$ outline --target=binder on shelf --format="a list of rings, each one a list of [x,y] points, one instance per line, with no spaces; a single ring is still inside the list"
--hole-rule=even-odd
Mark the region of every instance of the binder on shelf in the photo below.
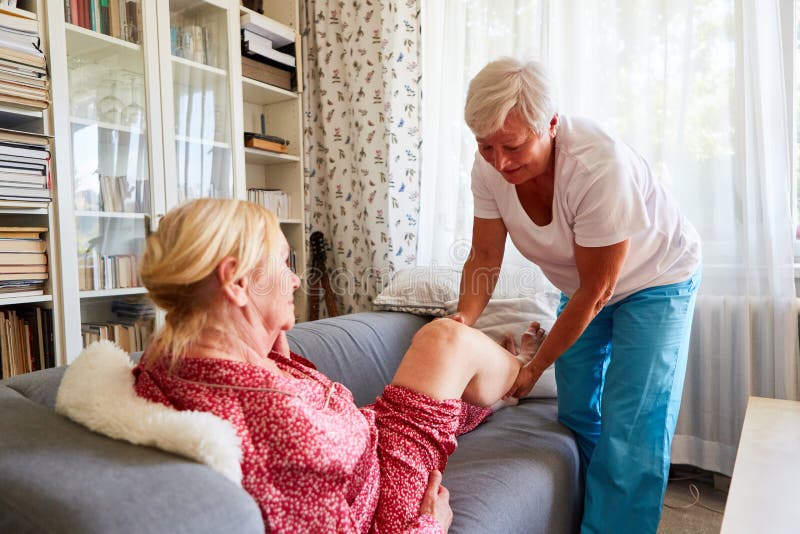
[[[252,148],[286,154],[288,153],[288,146],[289,142],[276,136],[270,136],[246,132],[244,136],[245,138],[245,147]]]
[[[242,52],[251,56],[259,56],[268,60],[271,60],[287,67],[294,68],[296,65],[295,57],[291,54],[274,49],[270,40],[246,30],[242,30]]]
[[[294,43],[296,34],[292,28],[260,14],[256,13],[245,13],[240,16],[240,24],[242,29],[248,30],[272,41],[273,47],[278,48]]]

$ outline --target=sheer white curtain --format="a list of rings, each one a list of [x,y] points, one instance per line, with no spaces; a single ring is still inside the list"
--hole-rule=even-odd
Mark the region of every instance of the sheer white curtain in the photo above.
[[[791,0],[736,0],[610,1],[562,0],[540,4],[541,25],[531,31],[547,38],[538,48],[556,83],[561,113],[590,116],[625,139],[646,156],[660,178],[667,183],[704,240],[704,278],[697,305],[682,410],[673,447],[673,462],[692,464],[723,473],[731,474],[748,395],[798,399],[798,323],[792,264],[793,227],[791,217],[791,126],[786,81],[787,57],[782,48],[782,24],[791,13]],[[458,140],[451,129],[423,131],[422,209],[429,208],[426,183],[433,181],[448,194],[435,201],[436,218],[453,210],[453,199],[469,193],[468,172],[455,183],[454,163],[436,167],[437,154],[449,154],[455,145],[464,146],[465,130]],[[447,78],[440,83],[423,78],[423,103],[432,93],[463,102],[464,83]],[[487,43],[485,60],[507,53],[524,56],[514,50],[499,50]],[[440,239],[439,250],[444,249],[451,232],[436,238],[420,237],[420,244]],[[426,19],[423,15],[423,62],[430,50],[426,43]],[[462,152],[461,172],[470,165],[472,155]],[[424,227],[438,235],[445,222]],[[440,119],[440,124],[455,124],[456,115]],[[434,154],[427,145],[432,137],[438,145]],[[462,208],[460,223],[472,215]],[[475,67],[469,64],[462,69],[471,76]]]
[[[472,229],[473,207],[470,186],[470,172],[476,148],[475,140],[463,119],[463,109],[469,81],[488,61],[499,56],[524,54],[529,57],[541,58],[546,39],[543,29],[546,2],[542,0],[421,0],[422,51],[421,56],[423,94],[422,98],[421,127],[422,140],[420,186],[420,229],[418,233],[417,265],[457,265],[463,263],[469,250]],[[506,256],[513,262],[516,252],[509,241]]]

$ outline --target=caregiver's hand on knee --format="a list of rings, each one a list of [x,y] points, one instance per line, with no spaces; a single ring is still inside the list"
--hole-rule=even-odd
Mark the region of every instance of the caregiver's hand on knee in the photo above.
[[[543,373],[544,369],[540,369],[535,360],[521,367],[518,375],[514,383],[506,395],[512,397],[521,398],[527,395],[532,389]]]
[[[420,515],[432,515],[440,524],[444,532],[447,532],[452,523],[453,513],[449,503],[449,492],[445,487],[441,485],[442,475],[439,470],[434,470],[429,473],[428,485],[425,491],[420,507]]]

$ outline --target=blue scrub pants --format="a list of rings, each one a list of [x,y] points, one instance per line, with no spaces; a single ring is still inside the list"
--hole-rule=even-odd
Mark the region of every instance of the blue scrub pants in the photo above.
[[[670,463],[670,450],[679,410],[686,367],[690,332],[697,290],[701,278],[699,270],[686,282],[644,289],[618,302],[604,307],[579,338],[555,363],[558,398],[559,420],[575,433],[585,482],[585,496],[581,533],[655,534],[659,523]],[[562,294],[559,315],[569,300]]]

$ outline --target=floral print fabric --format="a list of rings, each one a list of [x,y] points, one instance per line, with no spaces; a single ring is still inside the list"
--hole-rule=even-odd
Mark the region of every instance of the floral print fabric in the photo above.
[[[350,313],[371,309],[371,303],[393,271],[416,263],[417,222],[419,211],[419,82],[421,69],[419,59],[419,10],[416,0],[375,0],[371,2],[340,2],[336,0],[308,0],[305,5],[305,78],[304,105],[306,116],[305,142],[307,157],[306,207],[309,231],[321,230],[332,247],[328,266],[341,313]]]

